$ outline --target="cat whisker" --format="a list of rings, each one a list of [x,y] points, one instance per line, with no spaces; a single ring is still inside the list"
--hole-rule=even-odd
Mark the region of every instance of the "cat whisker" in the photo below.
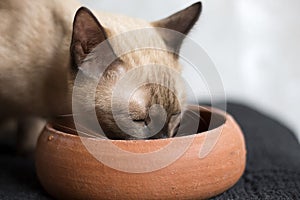
[[[102,135],[94,133],[95,132],[87,131],[89,132],[80,131],[76,129],[66,126],[59,124],[57,124],[55,125],[66,130],[68,130],[76,133],[79,134],[80,137],[86,137],[99,138],[104,138],[102,139],[106,138],[102,136]],[[83,126],[82,128],[84,128]]]

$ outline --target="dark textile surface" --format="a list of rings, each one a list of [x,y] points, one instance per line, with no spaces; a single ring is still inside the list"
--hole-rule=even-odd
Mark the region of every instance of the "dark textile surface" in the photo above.
[[[244,133],[247,147],[247,164],[245,174],[234,187],[222,194],[212,199],[300,199],[300,147],[293,133],[286,127],[266,116],[248,107],[236,104],[229,104],[227,111],[233,115],[240,125]],[[51,199],[42,188],[39,183],[35,174],[34,163],[32,159],[16,156],[14,152],[12,142],[0,141],[0,199],[19,199],[23,200],[30,199]]]
[[[213,199],[276,199],[300,199],[300,146],[294,134],[287,128],[278,122],[258,112],[247,107],[235,104],[229,104],[227,111],[232,114],[240,125],[244,133],[247,149],[247,161],[246,170],[243,176],[235,186],[221,195]]]

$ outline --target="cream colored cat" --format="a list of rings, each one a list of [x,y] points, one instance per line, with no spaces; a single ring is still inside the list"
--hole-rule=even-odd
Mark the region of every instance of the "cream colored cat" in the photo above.
[[[131,30],[150,27],[160,27],[170,29],[187,34],[199,17],[201,10],[201,3],[196,3],[188,8],[160,21],[150,23],[140,19],[100,12],[95,13],[96,17],[86,8],[82,8],[77,11],[80,6],[78,2],[71,0],[40,0],[36,1],[0,0],[0,7],[0,61],[0,119],[15,118],[30,121],[32,117],[41,117],[48,118],[72,113],[71,102],[74,78],[80,67],[84,65],[87,56],[96,46],[109,37],[123,33]],[[115,83],[130,70],[141,65],[154,64],[163,64],[179,72],[181,68],[175,54],[154,50],[142,50],[144,51],[133,52],[116,59],[105,72],[103,80],[99,83],[96,96],[96,111],[100,122],[108,133],[107,137],[114,139],[133,139],[118,128],[111,115],[111,92]],[[175,94],[162,87],[151,84],[139,88],[129,101],[130,117],[135,123],[147,125],[149,118],[149,109],[152,104],[160,104],[166,109],[168,116],[168,121],[163,130],[153,138],[166,136],[170,137],[175,134],[175,128],[179,122],[180,105],[184,103],[184,91],[182,85],[176,84],[176,78],[167,70],[155,68],[143,72],[139,79],[146,79],[157,74],[169,84],[175,92]],[[180,48],[182,41],[177,41],[166,35],[158,33],[150,36],[141,36],[148,40],[176,51]],[[113,54],[124,47],[132,46],[132,40],[126,39],[117,44],[111,44],[111,50]],[[30,127],[35,127],[30,123],[25,123],[30,128],[22,128],[27,132],[33,132]],[[102,53],[94,50],[92,59],[97,59],[97,55]],[[85,96],[81,96],[81,101],[85,102]],[[82,85],[80,87],[84,90],[88,86]]]

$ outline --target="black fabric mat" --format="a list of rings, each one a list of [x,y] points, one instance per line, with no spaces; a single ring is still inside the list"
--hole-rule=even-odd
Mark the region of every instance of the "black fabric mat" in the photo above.
[[[300,146],[292,132],[287,128],[278,122],[252,109],[242,105],[236,104],[229,104],[227,111],[233,115],[240,125],[244,133],[247,147],[247,167],[244,175],[234,187],[222,194],[212,199],[292,199],[300,199]],[[12,146],[12,142],[6,142],[0,141],[0,199],[3,200],[19,199],[23,200],[32,199],[51,199],[44,191],[40,185],[35,174],[33,159],[28,159],[15,155]]]
[[[300,146],[294,134],[287,128],[278,122],[248,107],[236,104],[229,104],[227,111],[232,114],[240,125],[244,133],[247,149],[247,161],[246,170],[244,174],[237,184],[232,188],[219,196],[211,199],[271,199],[289,200],[300,199]]]

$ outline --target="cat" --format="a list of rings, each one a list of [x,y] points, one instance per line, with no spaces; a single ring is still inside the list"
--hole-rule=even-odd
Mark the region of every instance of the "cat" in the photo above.
[[[200,2],[194,4],[187,8],[161,20],[149,23],[143,20],[115,14],[100,12],[93,12],[83,7],[79,8],[80,4],[72,0],[63,1],[55,0],[24,1],[14,0],[1,0],[0,5],[0,16],[2,20],[0,27],[0,57],[1,61],[0,68],[0,120],[11,117],[31,120],[31,116],[49,118],[72,115],[72,93],[76,75],[84,66],[87,61],[98,58],[102,52],[97,52],[97,45],[109,38],[128,31],[144,28],[155,27],[170,29],[184,34],[188,34],[200,16],[202,6]],[[129,118],[139,127],[149,125],[149,108],[153,104],[160,104],[166,111],[167,121],[162,130],[151,138],[170,137],[175,135],[175,128],[178,127],[181,108],[185,101],[184,88],[179,84],[175,84],[177,80],[171,72],[163,68],[156,67],[141,72],[139,79],[146,79],[157,75],[171,86],[174,92],[170,92],[167,88],[154,84],[146,84],[136,90],[129,100],[129,113],[122,113],[120,117]],[[104,72],[96,91],[95,106],[98,119],[107,137],[111,139],[136,139],[120,129],[113,118],[111,105],[112,91],[114,84],[134,68],[141,65],[161,63],[180,73],[181,69],[177,56],[173,53],[163,52],[149,49],[130,53],[117,58]],[[155,35],[143,36],[145,40],[150,40],[177,52],[182,44],[182,40],[175,39],[157,31]],[[131,46],[131,40],[125,40],[117,44],[110,44],[111,54],[124,46]],[[85,83],[78,86],[83,91],[89,87]],[[86,95],[77,97],[84,103]],[[127,127],[129,131],[135,132],[134,128]],[[23,124],[32,126],[33,123]]]
[[[43,119],[53,116],[61,109],[57,107],[61,104],[53,97],[57,95],[58,99],[64,98],[66,89],[64,85],[67,80],[67,70],[70,62],[69,50],[72,32],[72,23],[76,10],[80,8],[80,4],[74,0],[46,0],[30,1],[8,0],[2,0],[0,3],[0,16],[1,20],[0,27],[0,57],[1,61],[0,66],[0,120],[1,124],[6,124],[7,119],[12,119],[18,126],[17,148],[21,152],[31,150],[34,146],[37,138],[45,123]]]

